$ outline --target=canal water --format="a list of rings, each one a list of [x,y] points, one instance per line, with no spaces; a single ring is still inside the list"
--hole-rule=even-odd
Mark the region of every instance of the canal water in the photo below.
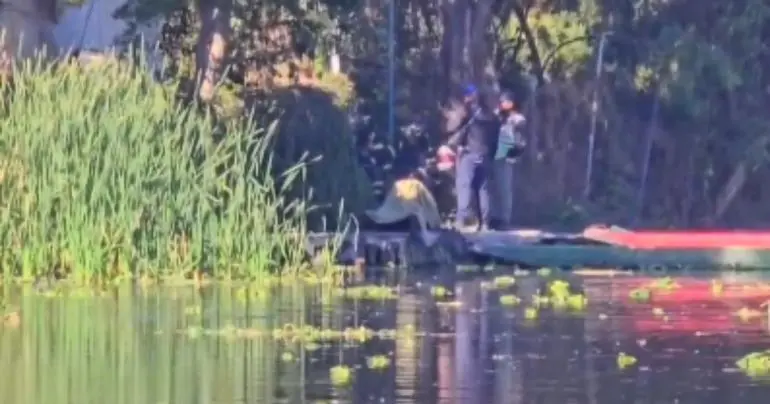
[[[736,298],[646,301],[631,301],[628,290],[650,280],[636,276],[566,277],[573,290],[586,296],[589,304],[584,309],[544,308],[527,313],[531,297],[549,281],[535,274],[518,276],[514,285],[495,287],[489,276],[464,279],[427,278],[399,282],[393,289],[371,289],[369,299],[360,293],[346,296],[330,285],[275,285],[271,288],[231,286],[127,287],[102,292],[4,287],[0,306],[4,317],[0,329],[0,399],[3,404],[312,403],[555,403],[684,403],[713,404],[766,402],[770,394],[769,384],[750,379],[736,368],[735,361],[747,353],[770,348],[770,333],[765,316],[741,317],[733,313],[760,305],[757,301]],[[742,283],[757,285],[757,279],[725,279],[727,285]],[[501,303],[500,295],[517,295],[521,304]],[[674,278],[684,291],[692,279]]]

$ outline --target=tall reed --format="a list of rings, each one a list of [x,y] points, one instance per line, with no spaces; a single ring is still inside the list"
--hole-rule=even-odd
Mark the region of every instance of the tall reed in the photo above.
[[[287,200],[284,190],[303,177],[304,164],[293,165],[279,180],[271,172],[270,130],[261,130],[245,123],[220,124],[193,107],[179,106],[172,90],[151,81],[141,70],[115,62],[86,67],[71,65],[52,68],[32,63],[15,73],[13,86],[2,91],[6,98],[0,109],[0,270],[6,276],[33,278],[64,271],[82,281],[121,275],[179,275],[200,269],[225,277],[257,276],[278,268],[298,268],[303,256],[306,204],[300,200]]]

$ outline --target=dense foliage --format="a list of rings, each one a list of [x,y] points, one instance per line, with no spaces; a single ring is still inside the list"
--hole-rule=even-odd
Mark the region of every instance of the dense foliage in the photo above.
[[[233,66],[229,79],[247,87],[271,88],[276,65],[314,64],[313,74],[327,69],[329,58],[339,54],[343,72],[353,81],[356,97],[354,131],[360,157],[376,185],[410,170],[390,170],[393,165],[413,168],[423,163],[441,138],[444,124],[456,118],[453,105],[457,85],[470,79],[491,90],[498,84],[515,90],[530,120],[530,149],[517,174],[519,222],[610,221],[682,226],[728,224],[747,226],[762,225],[770,215],[769,195],[760,187],[770,174],[766,167],[769,49],[770,5],[760,0],[741,0],[732,2],[568,0],[477,0],[459,3],[439,0],[400,0],[396,2],[397,120],[401,130],[392,145],[387,137],[387,1],[283,1],[169,0],[163,1],[129,0],[123,17],[137,21],[160,17],[167,21],[165,42],[168,54],[178,61],[207,48],[213,31],[225,34],[229,45],[225,60],[216,67]],[[213,8],[223,11],[232,24],[217,23],[205,12]],[[179,19],[182,11],[202,18]],[[197,67],[200,72],[206,60],[199,53]],[[323,131],[313,131],[318,136],[331,136]]]
[[[0,115],[0,277],[30,279],[71,274],[84,281],[129,276],[180,276],[204,271],[220,278],[260,276],[274,269],[299,270],[305,257],[304,242],[307,205],[285,192],[301,180],[306,166],[295,163],[276,178],[271,162],[273,133],[240,123],[221,124],[191,106],[180,106],[171,90],[150,80],[142,71],[112,61],[83,69],[74,64],[53,69],[35,68],[15,72],[13,89],[4,88],[6,96]]]

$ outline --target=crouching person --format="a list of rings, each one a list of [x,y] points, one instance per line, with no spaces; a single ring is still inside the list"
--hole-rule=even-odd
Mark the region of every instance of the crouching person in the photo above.
[[[526,121],[525,117],[517,111],[512,94],[505,91],[500,97],[498,109],[500,116],[501,124],[493,164],[493,181],[494,219],[495,227],[502,230],[508,229],[512,226],[511,219],[513,211],[513,204],[514,164],[523,152],[526,142],[523,133]]]

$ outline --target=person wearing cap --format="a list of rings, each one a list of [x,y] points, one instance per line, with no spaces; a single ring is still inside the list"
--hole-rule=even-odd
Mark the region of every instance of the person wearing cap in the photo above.
[[[465,228],[466,222],[473,214],[474,199],[478,209],[476,213],[479,223],[479,230],[485,230],[489,228],[490,215],[490,199],[489,190],[492,167],[492,157],[497,145],[497,136],[499,128],[499,121],[496,115],[480,101],[477,88],[473,85],[468,85],[464,87],[463,96],[465,111],[465,117],[456,128],[450,131],[451,135],[446,144],[439,149],[439,158],[443,155],[451,155],[456,157],[455,172],[456,200],[456,228],[461,229]]]
[[[513,178],[514,164],[525,148],[526,144],[523,132],[526,121],[524,116],[516,110],[513,94],[504,91],[499,98],[498,112],[501,122],[493,164],[493,190],[495,205],[493,211],[494,220],[498,228],[505,229],[511,226],[511,219],[513,207]]]

